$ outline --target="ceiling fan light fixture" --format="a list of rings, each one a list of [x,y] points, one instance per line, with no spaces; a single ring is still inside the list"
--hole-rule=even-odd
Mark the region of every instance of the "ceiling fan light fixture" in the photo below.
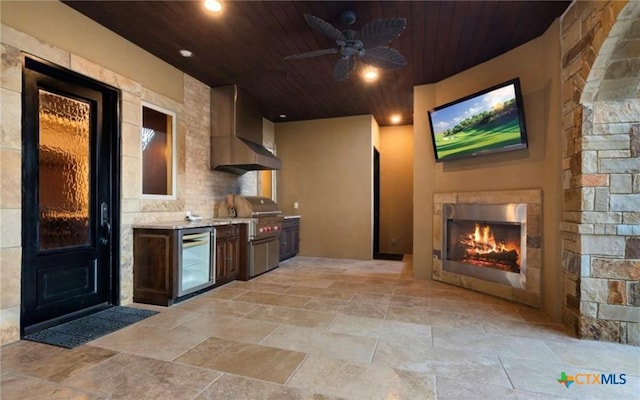
[[[363,70],[363,71],[361,75],[363,80],[366,82],[374,82],[378,80],[380,75],[378,69],[377,69],[373,67],[368,67]]]
[[[407,22],[405,18],[390,18],[373,20],[363,25],[360,31],[350,29],[340,30],[322,19],[310,14],[304,14],[304,19],[309,27],[335,42],[336,47],[310,51],[286,56],[285,59],[290,60],[301,59],[332,54],[340,55],[334,66],[333,73],[334,80],[339,81],[346,80],[355,69],[356,59],[360,59],[365,64],[383,69],[396,69],[406,66],[406,60],[397,50],[387,47],[388,43],[399,36],[405,30]],[[352,10],[341,14],[342,22],[349,25],[356,21],[356,15]],[[374,81],[373,73],[369,78]]]
[[[222,11],[222,2],[218,0],[205,0],[204,3],[204,7],[208,10],[214,13],[218,13]]]

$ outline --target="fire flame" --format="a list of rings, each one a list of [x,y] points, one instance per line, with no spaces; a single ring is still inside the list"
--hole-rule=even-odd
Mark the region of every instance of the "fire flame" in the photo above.
[[[482,227],[476,222],[474,232],[468,235],[469,241],[474,251],[478,254],[487,254],[493,252],[498,252],[509,251],[503,242],[497,243],[496,242],[494,235],[491,231],[490,226],[487,225]]]
[[[470,225],[458,237],[459,242],[454,248],[453,257],[461,257],[459,259],[466,263],[484,267],[488,267],[518,273],[520,272],[520,247],[514,234],[516,232],[508,232],[503,229],[496,229],[499,240],[496,239],[490,225],[476,222],[473,230]]]

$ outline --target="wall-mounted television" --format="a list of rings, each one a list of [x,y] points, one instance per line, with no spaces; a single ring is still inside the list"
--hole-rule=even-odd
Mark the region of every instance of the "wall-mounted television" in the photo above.
[[[428,111],[428,117],[431,130],[435,156],[437,162],[458,159],[527,148],[527,140],[523,105],[519,79],[517,78],[508,81],[440,106]]]

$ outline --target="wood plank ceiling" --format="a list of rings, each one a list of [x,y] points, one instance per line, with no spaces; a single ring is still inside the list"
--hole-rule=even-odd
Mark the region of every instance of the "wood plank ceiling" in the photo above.
[[[236,83],[254,95],[261,105],[266,119],[276,122],[368,114],[373,114],[380,126],[390,125],[389,114],[402,114],[404,125],[413,123],[413,86],[437,82],[502,54],[541,35],[568,8],[569,1],[262,1],[226,1],[222,15],[214,16],[205,12],[200,1],[65,1],[64,3],[188,74],[213,87]],[[335,82],[332,77],[333,66],[338,58],[337,54],[299,60],[285,60],[285,56],[314,50],[334,47],[335,43],[308,27],[302,15],[308,13],[321,18],[341,29],[340,13],[351,9],[357,13],[356,29],[373,19],[402,17],[407,19],[407,29],[388,45],[404,55],[408,62],[407,66],[398,70],[383,70],[380,80],[373,84],[365,84],[357,74],[364,65],[360,64],[348,80]],[[194,57],[186,59],[179,55],[180,48],[194,52]]]

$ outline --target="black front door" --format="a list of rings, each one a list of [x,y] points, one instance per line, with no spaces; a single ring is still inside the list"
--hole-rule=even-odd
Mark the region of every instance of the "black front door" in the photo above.
[[[22,136],[23,140],[22,185],[22,231],[23,235],[21,333],[25,335],[103,308],[118,302],[118,254],[119,210],[118,91],[100,83],[45,62],[25,56],[23,68]]]

